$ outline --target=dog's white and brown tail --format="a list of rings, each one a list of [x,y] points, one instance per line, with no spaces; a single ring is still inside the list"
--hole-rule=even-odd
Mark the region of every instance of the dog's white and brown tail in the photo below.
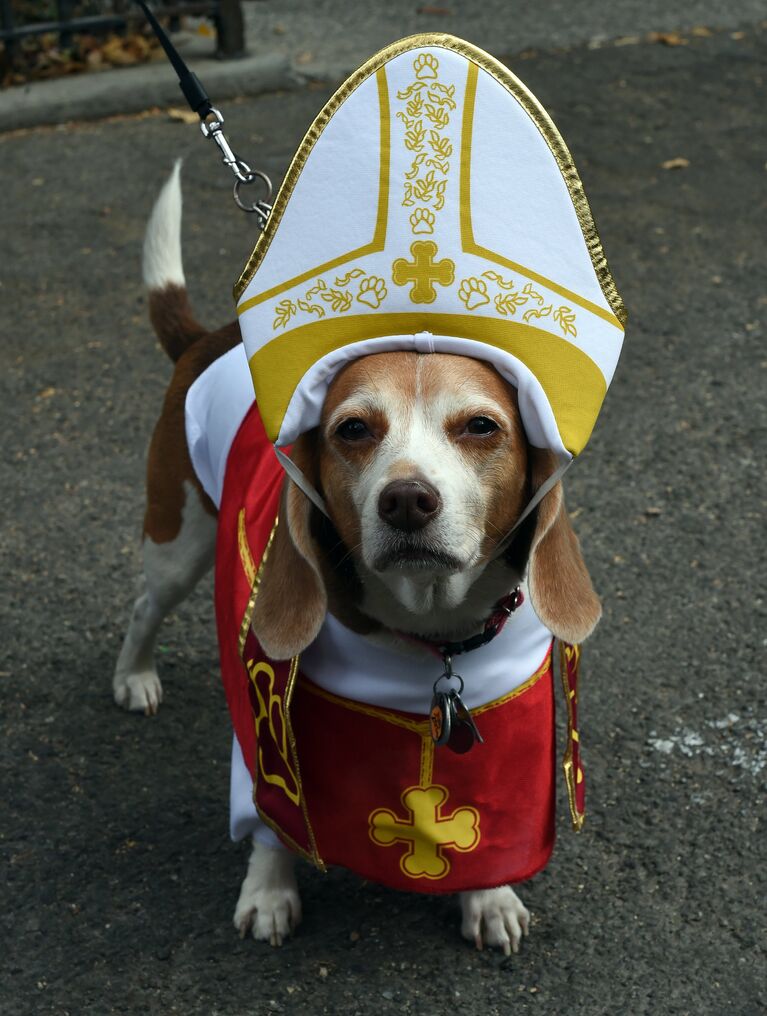
[[[194,319],[188,298],[181,254],[181,233],[182,199],[180,180],[181,160],[178,160],[157,199],[148,222],[143,249],[143,278],[149,294],[149,312],[152,325],[164,350],[174,362],[207,331]]]

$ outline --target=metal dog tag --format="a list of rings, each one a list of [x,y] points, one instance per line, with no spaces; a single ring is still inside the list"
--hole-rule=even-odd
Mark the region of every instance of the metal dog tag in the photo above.
[[[452,671],[452,660],[450,654],[444,653],[445,672],[435,682],[429,717],[431,735],[435,745],[447,745],[454,753],[461,754],[468,752],[475,743],[483,740],[469,711],[461,697],[464,686],[463,678]],[[438,690],[442,680],[448,682],[444,690]],[[457,681],[458,687],[451,685],[450,681]]]
[[[435,691],[431,704],[429,718],[431,735],[435,745],[442,745],[447,743],[451,734],[453,714],[451,706],[450,692]]]
[[[476,742],[484,743],[482,738],[470,712],[463,701],[460,695],[455,689],[449,693],[450,698],[449,709],[451,720],[451,731],[447,743],[447,748],[458,754],[463,754],[469,751]]]

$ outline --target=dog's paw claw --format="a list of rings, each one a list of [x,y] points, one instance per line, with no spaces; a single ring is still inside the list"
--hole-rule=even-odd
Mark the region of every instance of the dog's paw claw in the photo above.
[[[530,914],[510,887],[504,886],[495,889],[461,893],[460,900],[462,912],[462,936],[473,942],[480,952],[485,946],[501,948],[506,956],[519,952],[521,938],[529,932]]]
[[[114,698],[117,705],[129,711],[136,712],[142,712],[147,716],[155,716],[163,699],[163,692],[160,680],[155,671],[145,671],[133,674],[116,676],[113,683]]]

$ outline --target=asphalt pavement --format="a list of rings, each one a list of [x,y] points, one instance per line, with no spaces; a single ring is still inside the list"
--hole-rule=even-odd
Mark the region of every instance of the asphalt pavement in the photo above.
[[[110,683],[138,572],[145,452],[171,370],[150,332],[140,278],[140,244],[151,204],[176,155],[184,155],[186,275],[199,317],[213,327],[232,317],[231,287],[255,240],[255,226],[231,203],[228,177],[194,127],[157,115],[0,135],[0,355],[1,486],[3,497],[0,694],[3,890],[0,912],[0,1010],[3,1016],[141,1014],[505,1014],[757,1016],[766,1010],[764,833],[767,713],[764,670],[765,230],[767,150],[763,99],[767,32],[754,23],[689,38],[686,44],[585,45],[512,57],[510,65],[548,107],[573,151],[630,319],[625,351],[592,442],[568,478],[569,504],[606,616],[585,649],[582,717],[589,813],[583,833],[570,833],[560,787],[559,841],[549,868],[519,891],[535,916],[519,956],[475,951],[461,939],[454,902],[387,891],[345,873],[299,872],[306,917],[297,935],[279,950],[237,937],[230,922],[248,851],[226,836],[230,726],[219,680],[210,581],[172,617],[161,635],[159,663],[167,699],[154,720],[121,712],[112,701]],[[247,160],[278,178],[332,84],[315,85],[231,103],[225,110],[231,138]]]
[[[243,0],[248,50],[253,56],[280,53],[299,73],[323,76],[334,71],[342,76],[351,72],[372,52],[408,34],[441,31],[464,37],[490,52],[518,53],[530,48],[547,50],[582,45],[597,47],[617,39],[634,40],[653,32],[684,32],[702,28],[732,31],[764,19],[767,14],[763,0],[612,0],[608,3],[591,0],[536,0],[535,4],[504,0],[446,0],[430,4],[404,0],[351,4],[346,0]]]

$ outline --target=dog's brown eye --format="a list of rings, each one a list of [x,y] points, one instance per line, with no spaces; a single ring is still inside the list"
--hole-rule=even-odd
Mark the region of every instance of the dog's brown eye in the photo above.
[[[349,441],[358,441],[372,436],[366,424],[360,419],[356,418],[352,418],[339,425],[336,431],[337,435],[344,440]]]
[[[499,429],[498,425],[491,419],[483,416],[478,416],[470,420],[466,426],[466,432],[473,435],[477,435],[481,436],[491,434]]]

